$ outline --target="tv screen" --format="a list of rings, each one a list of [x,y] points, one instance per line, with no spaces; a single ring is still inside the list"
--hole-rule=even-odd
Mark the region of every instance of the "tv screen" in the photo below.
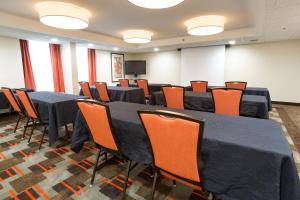
[[[144,60],[128,60],[130,61],[125,61],[125,74],[127,75],[138,74],[136,75],[141,74],[146,74],[146,61]]]

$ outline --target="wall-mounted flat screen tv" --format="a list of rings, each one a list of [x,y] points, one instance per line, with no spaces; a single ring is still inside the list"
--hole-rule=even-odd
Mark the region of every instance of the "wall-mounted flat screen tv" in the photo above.
[[[146,61],[144,60],[127,60],[129,61],[125,61],[125,74],[128,75],[135,75],[146,74]]]

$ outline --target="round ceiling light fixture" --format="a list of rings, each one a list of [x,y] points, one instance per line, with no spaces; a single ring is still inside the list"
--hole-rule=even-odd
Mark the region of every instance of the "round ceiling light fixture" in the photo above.
[[[177,5],[183,2],[185,0],[128,0],[128,1],[137,6],[145,8],[154,9],[160,9],[172,7]]]
[[[137,30],[129,30],[122,32],[123,38],[125,42],[130,43],[140,44],[145,43],[149,43],[151,41],[152,33],[150,31],[144,30],[139,30],[135,29]]]
[[[206,16],[202,16],[196,17],[186,21],[185,24],[187,28],[188,34],[193,35],[199,36],[203,36],[217,34],[224,31],[225,18],[223,16],[213,15],[208,15]]]
[[[83,29],[87,27],[89,22],[90,12],[87,10],[73,4],[61,2],[42,2],[37,4],[36,5],[36,9],[39,14],[40,20],[45,25],[57,28],[66,29]]]

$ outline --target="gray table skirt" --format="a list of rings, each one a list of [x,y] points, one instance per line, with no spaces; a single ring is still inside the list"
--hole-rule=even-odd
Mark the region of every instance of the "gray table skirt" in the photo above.
[[[268,110],[267,101],[263,96],[248,95],[244,95],[243,98],[241,106],[241,115],[244,116],[267,119],[269,118]],[[213,112],[213,102],[211,93],[203,93],[187,91],[186,90],[184,99],[185,103],[185,108],[188,109],[209,112]],[[162,92],[157,92],[153,93],[150,100],[150,104],[153,105],[166,105],[164,96]]]
[[[111,101],[121,101],[135,103],[145,104],[145,98],[143,89],[137,88],[126,87],[108,86],[108,90],[109,96]],[[97,89],[94,87],[96,86],[91,86],[90,88],[93,98],[98,99],[99,99],[99,95]],[[81,89],[80,91],[80,95],[83,95],[83,93]]]
[[[251,87],[247,87],[244,92],[245,95],[251,95],[264,96],[267,100],[268,107],[268,111],[271,111],[272,109],[272,101],[271,99],[269,90],[267,88]],[[223,87],[221,86],[208,86],[208,92],[210,92],[212,88],[219,87]],[[187,91],[192,91],[192,90],[191,86],[186,86],[188,87],[185,87]]]
[[[299,200],[300,188],[299,179],[291,151],[280,124],[272,121],[243,117],[224,116],[211,113],[197,111],[168,109],[157,106],[153,106],[120,102],[114,102],[109,104],[112,118],[112,122],[115,132],[117,141],[125,155],[131,159],[140,163],[147,164],[151,164],[152,160],[146,136],[136,111],[139,110],[146,110],[165,109],[184,113],[192,116],[195,118],[205,120],[205,125],[203,137],[201,158],[204,164],[202,169],[203,183],[206,189],[220,195],[224,200],[233,199],[251,200],[256,199],[289,200]],[[71,149],[77,152],[81,149],[83,143],[91,138],[85,122],[80,111],[78,113],[75,125],[75,130],[72,138]]]
[[[76,99],[81,99],[87,97],[81,96],[61,93],[47,92],[33,92],[28,94],[29,95],[36,107],[39,115],[42,121],[48,124],[48,137],[50,146],[51,145],[58,140],[58,131],[59,127],[61,127],[70,123],[75,123],[76,115],[78,111],[78,107],[76,103]]]

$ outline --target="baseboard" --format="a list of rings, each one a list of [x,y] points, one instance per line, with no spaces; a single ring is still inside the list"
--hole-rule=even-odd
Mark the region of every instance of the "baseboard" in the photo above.
[[[300,103],[288,102],[276,101],[272,101],[273,104],[277,104],[288,105],[296,106],[300,106]]]

